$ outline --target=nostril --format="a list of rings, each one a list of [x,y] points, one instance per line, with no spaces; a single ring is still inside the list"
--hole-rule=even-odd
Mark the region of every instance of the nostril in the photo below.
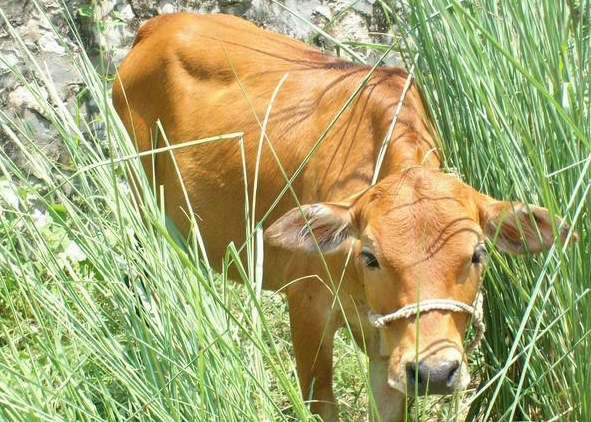
[[[454,362],[449,362],[450,366],[449,365],[449,370],[447,380],[446,379],[447,386],[451,387],[455,382],[456,380],[456,375],[460,365],[458,361],[452,361]]]
[[[407,377],[407,381],[410,385],[414,385],[415,380],[416,368],[414,363],[407,363],[406,368]]]
[[[414,362],[411,362],[406,364],[407,379],[410,386],[414,385],[416,380],[420,385],[421,381],[421,377],[419,373],[417,373],[417,368]]]
[[[416,385],[421,386],[424,381],[423,373],[424,369],[422,363],[418,363],[418,371],[417,366],[415,362],[411,362],[406,364],[407,378],[409,385]]]

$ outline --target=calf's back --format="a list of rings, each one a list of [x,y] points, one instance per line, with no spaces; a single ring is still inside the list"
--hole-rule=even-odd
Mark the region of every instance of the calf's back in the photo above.
[[[119,68],[113,91],[113,100],[117,111],[140,152],[167,145],[158,130],[157,121],[161,123],[169,143],[174,144],[235,132],[243,132],[247,179],[250,198],[254,182],[257,152],[265,113],[271,107],[266,134],[276,154],[276,160],[268,144],[263,145],[259,167],[256,218],[262,218],[286,184],[279,165],[290,177],[370,71],[371,67],[354,64],[323,53],[301,42],[264,30],[233,16],[180,13],[153,18],[140,29],[132,49]],[[365,86],[329,131],[292,187],[302,203],[343,200],[369,186],[378,152],[388,129],[407,77],[404,70],[380,66],[369,78]],[[231,139],[174,150],[174,155],[202,233],[211,264],[219,267],[228,244],[233,241],[240,246],[245,239],[244,184],[242,157],[237,139]],[[412,86],[406,96],[381,174],[385,176],[408,164],[423,160],[425,166],[438,167],[437,155],[428,152],[434,148],[418,91]],[[186,204],[174,164],[167,152],[142,159],[150,181],[155,176],[156,185],[164,187],[167,214],[186,235],[189,229]],[[281,265],[292,253],[273,248],[265,248],[265,286],[274,289],[281,287]],[[282,198],[265,223],[269,224],[296,205],[290,193]],[[288,74],[272,105],[271,96],[278,83]]]

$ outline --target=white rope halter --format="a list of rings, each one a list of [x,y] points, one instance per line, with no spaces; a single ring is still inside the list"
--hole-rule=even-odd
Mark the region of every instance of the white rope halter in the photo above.
[[[483,293],[479,292],[473,305],[450,299],[429,299],[407,305],[390,314],[383,315],[374,313],[369,310],[368,315],[370,323],[377,328],[383,328],[390,322],[411,317],[419,313],[426,312],[433,310],[440,310],[456,312],[464,312],[472,315],[475,328],[474,336],[466,348],[466,354],[470,353],[479,344],[483,337],[486,329],[484,322],[483,305]]]

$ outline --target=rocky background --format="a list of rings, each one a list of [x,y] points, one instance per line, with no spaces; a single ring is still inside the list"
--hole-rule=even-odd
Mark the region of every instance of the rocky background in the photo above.
[[[18,121],[22,129],[46,154],[58,160],[66,160],[59,139],[38,102],[26,87],[31,75],[26,59],[18,50],[5,20],[9,22],[22,39],[38,63],[48,69],[59,96],[68,106],[81,108],[86,113],[92,112],[92,105],[86,104],[80,95],[83,85],[62,43],[64,40],[75,52],[79,49],[66,17],[69,15],[81,37],[84,48],[102,73],[111,73],[128,51],[138,28],[148,19],[158,14],[187,10],[203,13],[228,13],[244,17],[259,25],[334,51],[334,44],[325,37],[319,35],[310,23],[323,30],[331,37],[342,42],[390,44],[389,26],[383,17],[382,4],[374,0],[244,0],[0,0],[0,107],[2,111],[0,118]],[[14,145],[5,131],[0,130],[0,147],[21,166],[27,167],[27,160]],[[382,54],[376,50],[370,50],[353,45],[357,58],[373,64]],[[392,52],[387,60],[388,64],[398,64],[398,57]],[[16,68],[23,74],[23,78],[18,78],[10,68]],[[42,95],[47,96],[47,90],[41,89]],[[36,169],[29,169],[33,177]],[[51,25],[57,30],[58,38]]]

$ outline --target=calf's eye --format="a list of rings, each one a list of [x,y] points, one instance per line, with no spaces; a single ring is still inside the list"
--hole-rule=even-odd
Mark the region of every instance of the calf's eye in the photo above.
[[[475,250],[473,255],[471,261],[474,264],[481,264],[485,263],[488,255],[486,250],[483,245],[479,245]]]
[[[380,267],[378,262],[375,256],[370,252],[366,250],[361,251],[361,256],[365,263],[368,268],[372,269],[376,269]]]

